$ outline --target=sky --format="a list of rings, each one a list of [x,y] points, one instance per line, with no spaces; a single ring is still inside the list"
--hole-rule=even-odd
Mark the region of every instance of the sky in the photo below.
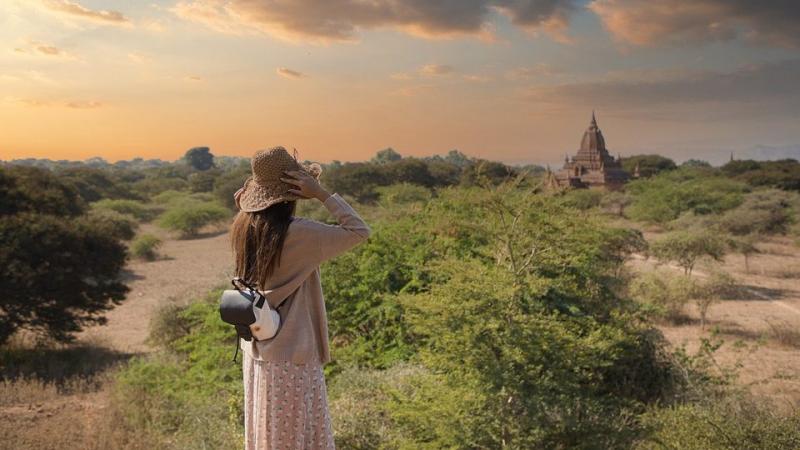
[[[322,162],[366,160],[379,150],[390,146],[405,156],[425,156],[457,149],[469,155],[512,163],[557,163],[576,151],[594,110],[612,154],[660,153],[680,161],[693,158],[720,164],[731,157],[765,159],[800,158],[800,2],[789,0],[171,0],[149,1],[55,0],[0,0],[0,159],[32,158],[83,159],[99,156],[111,161],[136,157],[175,160],[193,146],[209,146],[214,154],[248,156],[258,149],[279,145],[297,149],[299,157]]]

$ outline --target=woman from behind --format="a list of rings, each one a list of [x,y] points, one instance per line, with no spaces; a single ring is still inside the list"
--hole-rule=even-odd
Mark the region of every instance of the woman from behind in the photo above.
[[[234,196],[239,210],[232,227],[231,238],[235,261],[235,274],[258,288],[272,308],[277,308],[281,318],[281,327],[273,338],[261,341],[240,339],[240,346],[244,353],[243,366],[245,417],[245,450],[333,449],[334,445],[322,367],[330,361],[326,311],[321,287],[319,264],[344,252],[368,238],[370,229],[353,209],[337,194],[331,194],[318,183],[319,165],[302,166],[282,146],[256,152],[251,161],[252,175]],[[315,199],[322,202],[339,224],[330,225],[294,216],[296,200]]]

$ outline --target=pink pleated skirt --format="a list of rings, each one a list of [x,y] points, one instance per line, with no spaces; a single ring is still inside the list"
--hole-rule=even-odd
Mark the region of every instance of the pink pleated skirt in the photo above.
[[[287,362],[258,361],[244,354],[243,360],[245,437],[245,450],[284,450],[335,449],[332,429],[327,402],[327,391],[322,367],[318,364],[295,364]]]

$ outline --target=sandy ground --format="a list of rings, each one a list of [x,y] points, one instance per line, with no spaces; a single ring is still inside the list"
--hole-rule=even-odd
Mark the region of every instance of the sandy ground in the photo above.
[[[737,382],[748,387],[754,394],[766,397],[790,409],[800,407],[800,337],[794,345],[779,342],[773,335],[773,327],[800,331],[800,251],[787,238],[775,238],[758,245],[761,253],[750,258],[749,271],[745,271],[744,258],[740,255],[729,255],[722,263],[702,262],[694,271],[693,276],[702,277],[715,268],[724,270],[734,277],[742,292],[740,298],[721,301],[711,306],[707,316],[706,330],[701,330],[697,309],[691,304],[687,311],[691,319],[687,324],[659,326],[670,343],[676,346],[683,345],[690,351],[697,349],[701,338],[710,336],[712,329],[716,328],[725,343],[716,353],[716,358],[720,365],[732,369],[737,363],[741,365]],[[630,264],[638,270],[649,270],[655,265],[655,261],[636,258]],[[736,345],[737,341],[747,344],[747,349]],[[681,268],[661,265],[677,271]]]
[[[155,312],[166,303],[173,302],[184,303],[226,282],[232,272],[232,259],[227,232],[211,231],[204,237],[196,239],[177,240],[152,225],[144,225],[139,232],[155,234],[163,239],[165,244],[158,251],[163,256],[155,261],[132,260],[127,266],[126,276],[130,290],[125,300],[107,314],[107,324],[90,328],[84,331],[79,338],[104,342],[116,350],[129,353],[146,352],[150,350],[145,341],[148,335],[150,320]]]

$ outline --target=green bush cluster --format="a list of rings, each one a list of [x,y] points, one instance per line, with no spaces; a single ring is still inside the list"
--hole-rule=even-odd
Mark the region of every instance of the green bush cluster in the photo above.
[[[157,237],[151,234],[144,234],[137,237],[131,244],[130,248],[131,254],[135,257],[151,261],[156,259],[158,255],[157,250],[163,243],[163,241]]]
[[[184,237],[196,237],[202,227],[219,223],[229,218],[232,215],[228,209],[214,202],[189,201],[175,204],[165,211],[158,219],[158,225],[166,229],[179,232]]]
[[[103,199],[92,204],[93,209],[114,211],[121,214],[126,214],[131,216],[140,221],[149,221],[156,217],[157,211],[140,201],[124,199]]]

